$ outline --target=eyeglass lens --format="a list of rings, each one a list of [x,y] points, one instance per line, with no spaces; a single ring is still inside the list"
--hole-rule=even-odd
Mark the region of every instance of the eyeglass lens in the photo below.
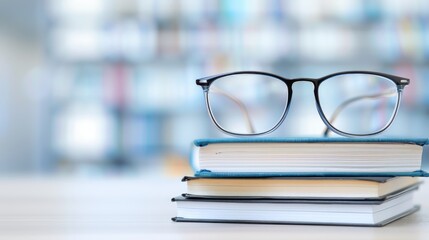
[[[338,130],[346,133],[355,134],[370,134],[380,131],[390,123],[395,111],[397,107],[398,97],[399,97],[396,84],[392,81],[386,78],[380,76],[368,74],[346,74],[335,76],[324,81],[320,85],[318,90],[321,109],[326,118],[331,125]]]
[[[280,80],[269,76],[253,74],[238,74],[224,77],[218,79],[211,84],[208,94],[208,98],[213,118],[223,130],[237,134],[259,134],[268,131],[274,127],[280,120],[286,107],[288,98],[288,90],[286,84]]]

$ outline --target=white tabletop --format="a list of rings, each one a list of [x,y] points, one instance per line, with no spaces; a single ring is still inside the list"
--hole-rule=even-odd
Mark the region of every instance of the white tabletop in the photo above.
[[[32,178],[16,178],[0,179],[0,239],[143,239],[196,239],[200,240],[215,239],[396,239],[429,239],[429,202],[423,201],[429,197],[429,186],[423,184],[416,194],[416,200],[422,207],[419,212],[381,228],[290,225],[219,224],[211,223],[175,223],[170,220],[175,214],[175,204],[171,202],[171,198],[183,192],[185,188],[184,184],[180,182],[180,177],[170,177],[154,174],[152,176],[117,178],[62,178],[54,177]]]

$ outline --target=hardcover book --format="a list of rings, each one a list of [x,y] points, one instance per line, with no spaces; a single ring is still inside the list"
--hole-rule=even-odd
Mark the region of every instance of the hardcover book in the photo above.
[[[387,177],[358,178],[348,177],[327,177],[323,178],[317,177],[305,177],[307,178],[295,177],[261,178],[212,178],[184,177],[182,181],[187,183],[187,191],[183,196],[189,198],[209,198],[232,199],[334,199],[375,200],[382,200],[405,191],[415,190],[420,184],[419,178],[415,177],[395,177],[391,178]]]
[[[260,223],[283,224],[304,224],[327,225],[377,226],[382,226],[408,215],[418,210],[419,206],[413,204],[412,199],[413,191],[405,191],[404,193],[381,200],[369,200],[365,201],[351,200],[295,200],[273,199],[212,199],[176,197],[171,200],[177,203],[177,216],[171,219],[174,221],[181,222],[206,222],[229,223]]]
[[[191,159],[191,165],[195,172],[195,176],[202,177],[280,177],[284,176],[317,177],[331,176],[338,177],[344,176],[355,177],[373,177],[382,176],[386,177],[401,176],[429,176],[429,152],[428,139],[420,138],[226,138],[224,139],[199,139],[194,141]]]

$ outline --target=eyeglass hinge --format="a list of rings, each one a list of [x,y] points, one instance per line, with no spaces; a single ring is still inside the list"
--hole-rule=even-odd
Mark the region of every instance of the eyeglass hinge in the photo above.
[[[208,83],[207,79],[198,79],[197,81],[196,79],[196,84],[201,86],[205,86],[209,84]]]
[[[401,78],[400,83],[405,84],[409,84],[409,79],[402,79]]]

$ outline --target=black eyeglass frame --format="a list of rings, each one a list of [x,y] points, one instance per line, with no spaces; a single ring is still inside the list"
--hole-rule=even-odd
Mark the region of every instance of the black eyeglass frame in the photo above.
[[[410,79],[406,78],[383,73],[370,71],[346,71],[330,74],[320,78],[297,78],[291,79],[276,75],[271,73],[259,71],[235,71],[237,72],[232,72],[215,75],[202,78],[196,80],[196,84],[202,87],[205,98],[206,107],[212,121],[221,131],[227,134],[235,136],[255,136],[272,133],[274,131],[283,123],[289,110],[293,92],[292,86],[295,82],[299,82],[303,81],[312,83],[314,87],[314,94],[316,102],[316,108],[322,120],[329,130],[337,134],[348,137],[358,137],[376,135],[386,130],[392,123],[397,114],[401,100],[401,98],[404,87],[410,83]],[[217,121],[211,109],[208,95],[210,86],[215,81],[223,77],[234,75],[239,75],[242,74],[251,74],[269,76],[278,79],[286,84],[288,91],[288,99],[279,122],[273,127],[265,132],[245,134],[231,132],[223,128]],[[342,75],[346,75],[348,74],[368,74],[383,77],[391,81],[396,84],[398,96],[394,112],[389,121],[382,129],[373,133],[363,134],[359,134],[349,133],[339,130],[333,126],[331,124],[326,117],[321,107],[319,97],[319,87],[322,82],[336,76]]]

